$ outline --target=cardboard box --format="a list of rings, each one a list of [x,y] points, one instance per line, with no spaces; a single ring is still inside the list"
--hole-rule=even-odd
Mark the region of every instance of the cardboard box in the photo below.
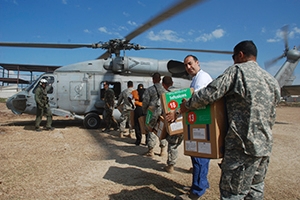
[[[147,134],[148,132],[145,128],[145,122],[146,116],[142,116],[138,118],[138,119],[140,125],[140,129],[142,134]]]
[[[167,136],[167,134],[165,122],[164,118],[161,116],[160,116],[156,125],[153,129],[153,132],[157,135],[160,140],[165,139]]]
[[[206,158],[222,158],[224,151],[224,139],[227,132],[228,127],[227,122],[227,116],[224,98],[214,103],[206,106],[201,109],[188,112],[183,114],[184,130],[184,154],[190,156]]]
[[[170,92],[163,93],[161,96],[161,98],[163,113],[167,113],[171,111],[177,112],[175,111],[178,110],[183,99],[188,99],[192,96],[193,90],[192,88],[184,88],[186,89],[182,89]],[[167,131],[169,134],[170,135],[182,134],[183,132],[183,122],[182,124],[183,119],[182,117],[177,119],[175,120],[177,121],[170,123],[166,121],[165,122]]]
[[[148,130],[152,128],[152,127],[149,126],[149,124],[152,118],[154,110],[154,107],[149,106],[149,108],[147,110],[145,121],[145,126],[146,130]]]
[[[134,122],[134,110],[133,110],[131,111],[130,112],[130,124],[132,128],[133,130],[135,125]],[[121,104],[116,108],[119,110],[120,114],[122,114],[123,110],[123,105],[125,104]]]

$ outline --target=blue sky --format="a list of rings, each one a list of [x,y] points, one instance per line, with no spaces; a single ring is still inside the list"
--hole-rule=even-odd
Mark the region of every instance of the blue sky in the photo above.
[[[258,62],[262,68],[265,62],[282,54],[284,49],[284,43],[280,29],[285,25],[289,25],[289,47],[300,46],[300,0],[232,0],[228,1],[218,0],[208,0],[203,3],[199,3],[150,29],[135,38],[131,42],[150,47],[194,48],[199,49],[224,50],[232,51],[233,47],[242,40],[253,40],[258,48]],[[114,38],[122,38],[141,25],[178,1],[174,0],[85,0],[0,0],[0,42],[76,43],[95,43],[100,41],[104,42]],[[91,49],[85,48],[72,50],[29,48],[18,48],[0,47],[0,63],[60,65],[65,65],[94,59],[105,52],[101,49]],[[202,69],[208,72],[215,78],[233,63],[230,55],[226,55],[206,53],[192,53],[199,58]],[[171,51],[143,50],[138,51],[132,50],[126,52],[126,56],[133,56],[160,59],[172,59],[181,61],[185,56],[191,52]],[[268,70],[273,76],[286,59],[282,59]],[[298,66],[295,71],[296,79],[293,84],[300,84],[300,67]]]

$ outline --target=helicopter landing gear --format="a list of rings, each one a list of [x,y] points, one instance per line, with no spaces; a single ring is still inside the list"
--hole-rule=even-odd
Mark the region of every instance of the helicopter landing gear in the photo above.
[[[84,126],[88,129],[98,129],[100,127],[101,121],[101,120],[98,114],[96,113],[87,113],[89,114],[85,115],[83,122]]]

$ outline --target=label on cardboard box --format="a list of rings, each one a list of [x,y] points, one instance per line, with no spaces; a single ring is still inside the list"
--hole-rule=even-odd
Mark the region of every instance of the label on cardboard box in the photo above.
[[[186,140],[185,143],[185,150],[191,152],[197,152],[197,141]]]
[[[174,122],[169,124],[171,125],[169,125],[171,130],[172,131],[182,130],[183,128],[182,117],[180,118],[179,118]]]
[[[182,102],[183,99],[187,99],[191,97],[192,95],[193,89],[191,88],[187,88],[183,89],[179,89],[174,91],[163,93],[161,96],[161,100],[164,113],[167,113],[171,111],[175,111],[180,108],[179,107]],[[165,121],[167,132],[168,130],[169,135],[183,134],[183,119],[182,117],[177,119],[176,118],[175,122],[170,123],[166,121]]]
[[[191,135],[193,135],[193,139],[201,139],[205,140],[206,138],[206,133],[204,128],[193,128],[192,130],[193,134]]]
[[[205,142],[198,142],[198,153],[210,154],[212,153],[211,148],[211,143]]]
[[[200,108],[202,109],[195,110],[185,113],[186,117],[186,123],[189,124],[211,124],[212,117],[211,114],[210,105],[207,105],[207,106]]]
[[[165,139],[167,137],[166,126],[165,128],[164,118],[161,116],[160,116],[157,122],[157,123],[153,129],[153,131],[159,138],[160,139]]]
[[[170,92],[164,93],[166,102],[167,104],[167,110],[164,110],[167,112],[171,110],[176,110],[182,102],[182,99],[187,99],[191,97],[192,93],[192,92],[191,88],[185,88],[187,89],[182,89]]]
[[[149,125],[151,118],[152,120],[153,111],[151,109],[147,109],[147,112],[145,122],[146,125]]]

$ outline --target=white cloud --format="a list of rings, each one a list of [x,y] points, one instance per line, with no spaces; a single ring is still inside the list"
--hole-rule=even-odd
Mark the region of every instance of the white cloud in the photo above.
[[[87,33],[91,33],[91,31],[87,29],[85,29],[84,32]]]
[[[274,38],[267,39],[267,42],[278,42],[282,40],[283,38],[284,40],[284,36],[285,32],[283,30],[279,29],[277,29],[275,34]],[[300,35],[300,28],[296,27],[292,28],[292,30],[288,32],[288,38],[293,38],[299,35]]]
[[[159,31],[156,35],[153,31],[150,31],[147,37],[151,40],[154,41],[167,41],[176,42],[180,43],[186,41],[182,38],[179,38],[177,33],[175,31],[169,30],[161,30],[163,31]]]
[[[127,23],[132,26],[137,26],[137,23],[132,21],[128,21]]]
[[[67,4],[67,0],[62,0],[63,5],[64,4]]]
[[[104,33],[108,33],[107,28],[105,27],[101,27],[97,29],[99,30],[99,31]]]
[[[205,33],[196,38],[195,41],[197,42],[201,41],[206,42],[210,40],[217,39],[218,39],[224,36],[225,35],[225,31],[222,29],[217,29],[215,30],[210,33]]]
[[[278,42],[280,40],[278,39],[270,38],[272,39],[267,39],[267,42],[271,43]]]
[[[106,34],[111,35],[118,35],[116,36],[120,37],[120,34],[118,32],[114,32],[108,31],[106,27],[101,27],[97,29],[99,30],[99,31]]]
[[[131,16],[128,14],[130,13],[123,12],[123,15],[127,17]]]
[[[192,29],[188,31],[188,35],[190,35],[190,36],[194,34],[195,32],[196,31]]]
[[[224,72],[225,70],[226,69],[233,64],[233,61],[231,60],[217,60],[219,61],[215,61],[201,62],[200,60],[200,65],[202,69],[210,74],[212,78],[216,78]]]

